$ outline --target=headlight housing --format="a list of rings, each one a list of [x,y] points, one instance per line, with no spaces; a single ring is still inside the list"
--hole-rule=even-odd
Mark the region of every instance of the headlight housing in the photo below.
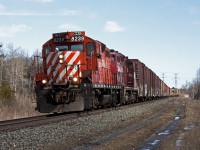
[[[59,55],[60,60],[61,59],[65,57],[61,54],[62,55]]]
[[[61,58],[59,61],[60,65],[61,64],[64,62]]]
[[[76,78],[75,76],[73,79],[74,82],[77,82],[78,80],[77,76]]]
[[[46,84],[47,82],[46,78],[45,80],[44,78],[42,81],[43,84]]]

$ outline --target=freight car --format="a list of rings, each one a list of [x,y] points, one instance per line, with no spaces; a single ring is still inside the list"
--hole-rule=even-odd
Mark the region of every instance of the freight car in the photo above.
[[[50,39],[42,46],[42,69],[35,74],[35,88],[37,104],[36,108],[40,113],[46,113],[76,111],[89,110],[94,108],[103,107],[114,106],[158,98],[164,96],[168,96],[168,91],[169,87],[150,69],[143,63],[137,59],[130,59],[119,52],[115,50],[107,48],[105,44],[99,41],[86,36],[84,31],[78,32],[66,32],[53,34],[51,39]],[[36,58],[40,58],[37,55]]]

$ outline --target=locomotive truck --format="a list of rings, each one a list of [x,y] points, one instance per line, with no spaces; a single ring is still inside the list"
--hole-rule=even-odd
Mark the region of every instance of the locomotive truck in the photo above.
[[[40,113],[50,113],[74,111],[80,111],[93,109],[101,107],[108,107],[137,102],[139,101],[150,100],[170,95],[168,86],[150,69],[138,59],[130,59],[119,52],[115,50],[107,48],[105,44],[99,41],[85,35],[85,31],[78,31],[74,32],[70,32],[54,33],[50,39],[45,43],[43,44],[42,51],[42,69],[38,69],[38,71],[35,75],[35,88],[37,105],[36,108]],[[36,60],[40,56],[35,56]]]

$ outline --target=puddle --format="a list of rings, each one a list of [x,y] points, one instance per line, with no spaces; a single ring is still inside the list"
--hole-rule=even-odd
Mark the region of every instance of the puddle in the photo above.
[[[189,125],[191,126],[186,126],[185,125],[184,130],[190,130],[196,126],[192,125]]]
[[[147,144],[154,145],[155,145],[159,143],[161,141],[159,140],[155,140],[151,143],[149,143]]]
[[[166,130],[166,131],[158,133],[158,135],[166,135],[170,134],[170,130]]]
[[[180,118],[180,116],[177,116],[173,119],[175,120],[179,120]]]

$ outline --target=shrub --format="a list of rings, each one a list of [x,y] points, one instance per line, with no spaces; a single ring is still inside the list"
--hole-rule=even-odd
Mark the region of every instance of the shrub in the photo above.
[[[12,103],[14,100],[14,96],[15,98],[14,93],[14,92],[9,84],[10,83],[4,82],[3,82],[0,87],[0,101],[5,104],[9,104],[8,105]]]

